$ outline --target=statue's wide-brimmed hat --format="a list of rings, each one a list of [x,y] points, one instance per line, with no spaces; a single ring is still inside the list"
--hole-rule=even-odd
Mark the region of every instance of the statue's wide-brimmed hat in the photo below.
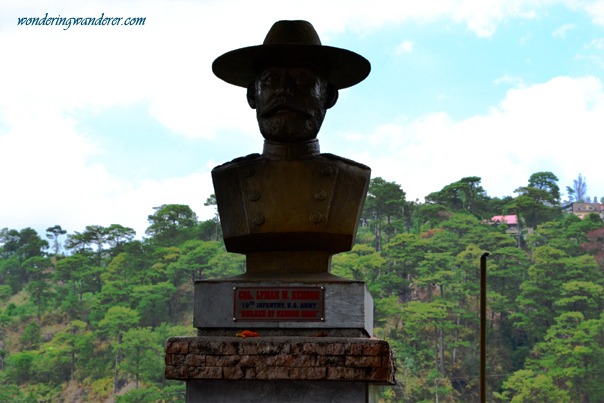
[[[270,29],[262,45],[241,48],[226,53],[216,59],[212,65],[212,69],[215,75],[228,83],[247,88],[254,82],[257,74],[268,66],[284,64],[289,65],[310,65],[319,68],[327,81],[339,89],[352,86],[367,78],[371,68],[369,61],[357,53],[344,49],[322,45],[318,35],[314,28],[308,21],[278,21]]]

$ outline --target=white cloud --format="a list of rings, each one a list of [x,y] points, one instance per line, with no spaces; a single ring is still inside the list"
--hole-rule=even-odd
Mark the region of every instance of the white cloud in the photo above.
[[[193,173],[185,177],[160,180],[147,179],[139,183],[132,183],[122,178],[110,175],[103,165],[90,163],[90,157],[102,151],[81,133],[75,132],[73,119],[59,118],[52,114],[39,114],[28,119],[0,137],[0,185],[3,189],[0,213],[0,227],[21,228],[26,223],[42,233],[47,227],[58,224],[71,231],[82,230],[84,226],[94,224],[107,226],[113,223],[117,223],[134,228],[141,237],[147,225],[146,216],[152,213],[152,207],[165,203],[189,204],[202,219],[209,219],[213,213],[202,206],[208,194],[213,193],[209,171]]]
[[[592,40],[583,47],[583,51],[575,57],[579,60],[587,60],[603,69],[604,69],[604,38],[597,38]]]
[[[108,225],[114,222],[133,227],[142,234],[152,207],[164,203],[189,203],[204,219],[212,216],[201,206],[212,190],[208,172],[193,172],[186,177],[130,182],[125,175],[111,175],[105,166],[91,162],[94,156],[105,151],[85,133],[78,130],[78,111],[142,104],[150,105],[150,115],[175,134],[212,139],[225,129],[248,136],[258,136],[254,115],[244,102],[245,90],[224,84],[213,75],[209,66],[215,57],[234,48],[261,43],[270,25],[278,19],[307,19],[315,25],[325,43],[343,31],[364,33],[407,21],[460,23],[479,36],[492,36],[500,22],[510,18],[533,19],[542,1],[498,0],[438,0],[429,2],[378,0],[370,3],[360,0],[326,2],[313,0],[302,3],[232,1],[176,2],[161,0],[120,2],[54,1],[50,7],[47,2],[31,0],[1,4],[0,33],[3,60],[0,77],[0,181],[3,191],[0,212],[0,226],[19,228],[25,225],[49,226],[59,224],[72,231],[91,224]],[[594,130],[602,127],[601,87],[598,80],[562,78],[537,86],[512,90],[501,104],[487,115],[456,122],[443,113],[430,114],[406,123],[380,123],[372,135],[349,134],[369,139],[370,148],[365,155],[351,156],[371,163],[375,174],[387,177],[395,166],[399,183],[422,196],[464,176],[489,172],[482,178],[487,188],[505,195],[528,178],[518,178],[526,166],[539,171],[539,162],[532,159],[529,150],[519,150],[518,143],[547,149],[544,158],[565,173],[564,182],[571,182],[579,170],[589,178],[597,178],[592,168],[601,157],[594,155],[596,146],[573,151],[583,159],[583,165],[572,165],[558,156],[573,152],[560,136],[575,135],[594,136]],[[146,17],[144,27],[107,27],[73,26],[66,30],[57,26],[17,26],[17,17],[43,17],[46,12],[51,16],[74,17]],[[575,3],[598,21],[604,21],[601,3]],[[413,41],[404,41],[400,50],[413,51]],[[378,147],[393,152],[378,154]]]
[[[591,178],[590,194],[604,195],[604,186],[600,180],[601,164],[601,130],[604,125],[604,94],[601,81],[594,77],[575,78],[557,77],[545,83],[509,90],[502,102],[488,113],[456,122],[444,113],[428,114],[410,122],[381,125],[358,140],[367,145],[366,151],[352,157],[373,167],[373,174],[398,183],[408,192],[408,200],[419,198],[422,202],[424,196],[466,176],[480,176],[484,187],[491,196],[513,196],[513,190],[526,184],[531,173],[550,170],[560,178],[559,186],[564,189],[580,172]]]
[[[604,51],[604,38],[596,38],[598,39],[594,39],[585,47],[588,49],[599,50]]]
[[[453,18],[457,21],[466,23],[469,29],[477,35],[483,37],[490,37],[495,33],[498,24],[509,18],[516,18],[531,19],[535,17],[538,3],[533,1],[507,0],[464,0],[456,3],[452,11]]]
[[[410,40],[406,40],[402,42],[396,47],[395,52],[397,54],[406,53],[410,53],[413,51],[414,47],[414,42]]]
[[[591,16],[594,23],[604,27],[604,1],[600,0],[584,0],[579,3],[579,7],[584,9]],[[573,3],[571,1],[571,6]]]
[[[562,39],[566,38],[568,32],[576,28],[577,27],[573,24],[565,24],[563,25],[552,32],[552,36],[558,38],[562,38]]]
[[[108,3],[101,6],[93,2],[57,2],[50,9],[42,2],[32,1],[6,6],[0,19],[0,36],[6,58],[0,83],[3,90],[0,96],[0,107],[54,109],[57,113],[85,106],[99,108],[145,102],[149,104],[151,115],[172,131],[191,137],[212,138],[219,130],[234,130],[252,135],[255,131],[254,117],[245,103],[232,101],[243,98],[243,90],[226,85],[214,77],[210,70],[211,61],[222,53],[238,47],[260,43],[271,23],[280,18],[306,18],[312,21],[328,44],[330,35],[347,30],[374,30],[386,24],[396,24],[410,20],[452,19],[465,24],[479,35],[488,35],[504,16],[524,16],[519,2],[500,1],[444,0],[432,2],[405,2],[382,0],[369,4],[360,0],[326,3],[315,0],[305,3],[284,6],[281,2],[267,1],[261,6],[254,2],[229,1],[217,2],[171,2],[156,0],[147,2]],[[146,25],[138,27],[110,27],[73,26],[66,30],[58,26],[17,26],[17,17],[43,17],[46,12],[51,16],[73,17],[126,16],[146,17]],[[413,42],[407,39],[397,51],[413,51]]]

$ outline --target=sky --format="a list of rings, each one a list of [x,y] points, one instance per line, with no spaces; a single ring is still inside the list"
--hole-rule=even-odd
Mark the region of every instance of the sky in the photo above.
[[[0,228],[34,228],[43,236],[46,228],[59,224],[70,233],[83,231],[86,226],[119,224],[135,229],[142,238],[154,207],[170,203],[189,205],[203,221],[212,217],[215,211],[203,204],[213,192],[210,173],[214,166],[263,149],[254,111],[247,106],[244,89],[227,84],[213,75],[210,63],[226,51],[260,44],[275,20],[304,18],[313,24],[324,44],[348,49],[367,57],[373,68],[367,80],[340,92],[338,103],[329,110],[319,136],[321,151],[336,154],[371,166],[373,176],[400,184],[409,200],[424,201],[424,196],[466,176],[479,176],[489,197],[515,196],[514,190],[527,184],[531,173],[553,171],[563,191],[582,173],[589,197],[603,198],[604,94],[604,0],[438,0],[308,1],[302,2],[231,0],[175,1],[164,0],[82,1],[0,0]],[[144,25],[18,25],[19,18],[46,17],[74,18],[145,18]]]

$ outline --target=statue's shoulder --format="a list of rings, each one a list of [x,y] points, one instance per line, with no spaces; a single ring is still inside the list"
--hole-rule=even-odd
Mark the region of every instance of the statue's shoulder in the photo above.
[[[356,167],[361,169],[370,171],[371,170],[368,166],[358,162],[336,155],[328,153],[323,153],[319,156],[326,159],[326,160],[339,163]]]
[[[242,157],[235,158],[231,161],[225,163],[215,167],[212,171],[214,172],[226,170],[239,167],[245,165],[249,163],[253,163],[261,161],[263,158],[261,154],[255,153]]]

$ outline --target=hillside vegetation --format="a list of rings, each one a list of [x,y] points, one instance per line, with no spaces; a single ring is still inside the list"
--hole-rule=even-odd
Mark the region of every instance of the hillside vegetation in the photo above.
[[[541,402],[604,402],[604,223],[595,213],[583,219],[561,212],[557,178],[547,171],[532,175],[527,186],[519,187],[514,197],[490,198],[476,177],[465,178],[427,196],[425,202],[407,201],[402,187],[378,177],[372,180],[354,248],[332,258],[332,274],[365,281],[375,299],[375,334],[389,341],[397,355],[398,385],[382,390],[383,402],[478,401],[479,372],[479,258],[488,250],[488,329],[487,372],[489,401]],[[41,235],[30,228],[0,230],[0,401],[114,401],[123,402],[184,401],[184,384],[163,379],[163,348],[167,337],[196,334],[192,324],[193,280],[233,276],[244,272],[244,257],[224,251],[218,219],[200,222],[188,206],[169,204],[154,208],[145,237],[137,239],[132,229],[116,224],[106,227],[91,225],[69,234],[58,225]],[[497,215],[517,215],[519,228],[491,224],[488,218]]]

